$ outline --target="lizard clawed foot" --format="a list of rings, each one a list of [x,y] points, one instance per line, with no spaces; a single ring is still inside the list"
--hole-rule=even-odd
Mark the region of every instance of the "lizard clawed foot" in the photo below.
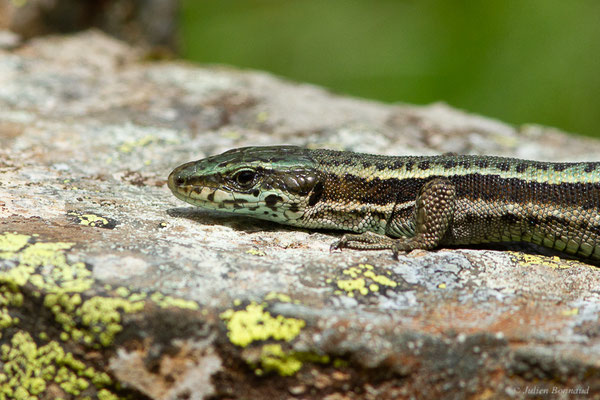
[[[330,246],[330,252],[340,249],[345,248],[356,249],[355,244],[352,243],[357,241],[357,245],[360,246],[364,244],[365,242],[369,243],[365,237],[361,234],[344,234],[341,239],[333,242]]]
[[[399,260],[399,256],[400,254],[404,255],[411,250],[407,250],[405,245],[402,243],[401,245],[395,244],[391,247],[393,259],[397,261]]]
[[[339,249],[343,248],[344,244],[343,240],[335,240],[337,241],[332,242],[329,248],[329,251],[332,252]]]
[[[343,248],[362,250],[377,250],[392,249],[394,245],[395,240],[383,235],[371,232],[365,232],[361,234],[344,234],[340,240],[334,242],[330,247],[330,251]]]

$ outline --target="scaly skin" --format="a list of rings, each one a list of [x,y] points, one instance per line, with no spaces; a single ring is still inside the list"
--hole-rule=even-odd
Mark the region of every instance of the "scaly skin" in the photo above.
[[[177,198],[204,208],[221,210],[306,228],[339,229],[359,233],[345,235],[333,246],[360,249],[392,249],[394,253],[416,249],[429,249],[449,245],[465,245],[496,242],[532,242],[592,261],[600,261],[600,162],[553,163],[487,156],[459,156],[393,157],[327,150],[311,150],[293,146],[269,146],[240,148],[180,166],[169,175],[168,186]]]

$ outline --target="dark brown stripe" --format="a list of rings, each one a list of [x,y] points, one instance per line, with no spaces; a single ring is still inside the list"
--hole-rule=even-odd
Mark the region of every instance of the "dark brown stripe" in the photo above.
[[[489,162],[487,159],[483,158],[475,161],[475,164],[478,168],[485,169],[489,167]]]
[[[269,194],[265,199],[265,205],[270,208],[274,211],[276,211],[277,207],[276,207],[279,202],[283,201],[283,197],[273,194]]]
[[[524,162],[523,163],[519,163],[516,168],[516,172],[518,173],[522,173],[526,171],[528,167],[528,164]]]
[[[496,168],[497,168],[501,171],[506,172],[510,170],[510,163],[506,161],[502,162],[501,162],[497,164],[496,163]]]
[[[455,160],[446,160],[443,166],[446,169],[450,169],[454,168],[457,164]]]
[[[596,166],[596,164],[594,163],[587,163],[585,169],[583,170],[587,173],[593,172],[595,170]]]
[[[505,201],[522,204],[532,201],[544,204],[579,207],[585,210],[594,209],[600,209],[600,183],[567,183],[553,184],[514,178],[503,178],[498,175],[483,175],[475,173],[466,175],[457,175],[448,177],[440,176],[432,176],[425,178],[411,178],[401,179],[397,178],[383,179],[375,178],[370,180],[351,174],[346,174],[342,177],[335,174],[327,174],[323,200],[337,202],[341,204],[355,201],[361,204],[390,205],[415,200],[422,186],[428,181],[435,178],[447,179],[455,185],[457,197],[473,200],[496,201]]]
[[[427,180],[417,178],[399,179],[395,178],[385,179],[375,178],[370,180],[351,174],[346,174],[342,177],[335,174],[327,174],[325,184],[325,189],[323,193],[323,201],[331,201],[342,204],[346,203],[355,202],[360,204],[389,205],[414,200],[421,187]]]
[[[560,172],[564,171],[566,169],[571,165],[567,163],[557,163],[553,164],[554,171]]]
[[[497,175],[489,175],[472,174],[460,176],[454,176],[447,178],[455,184],[458,198],[467,198],[473,200],[495,201],[502,200],[520,204],[526,203],[530,201],[559,206],[568,206],[579,207],[585,210],[594,209],[600,209],[600,184],[584,183],[567,183],[553,184],[542,182],[531,181],[515,178],[503,178]]]
[[[429,161],[423,161],[418,164],[418,168],[422,170],[426,170],[430,168],[430,166],[431,166]]]
[[[322,196],[324,191],[324,186],[322,182],[318,182],[313,189],[313,190],[309,198],[308,205],[312,207],[318,203]]]
[[[401,169],[404,165],[404,161],[400,160],[395,160],[390,167],[391,168],[395,170]],[[388,164],[384,163],[377,163],[377,169],[380,170],[384,170],[388,168]]]

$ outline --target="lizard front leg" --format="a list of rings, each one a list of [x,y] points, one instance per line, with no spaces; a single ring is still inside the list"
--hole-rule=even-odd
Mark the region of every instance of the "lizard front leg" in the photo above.
[[[343,248],[370,250],[392,249],[395,259],[400,251],[410,251],[416,249],[434,249],[439,244],[451,225],[455,208],[455,186],[446,178],[435,178],[425,184],[418,193],[415,204],[415,210],[413,215],[415,227],[415,233],[412,237],[393,238],[383,235],[370,232],[359,234],[345,234],[342,239],[332,245],[332,249]]]

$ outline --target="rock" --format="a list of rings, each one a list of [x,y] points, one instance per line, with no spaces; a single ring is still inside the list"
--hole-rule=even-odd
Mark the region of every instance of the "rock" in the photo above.
[[[0,54],[0,398],[35,396],[42,399],[95,397],[104,398],[331,398],[367,399],[418,398],[519,398],[550,393],[600,398],[600,271],[592,266],[526,246],[498,246],[493,249],[445,249],[408,253],[395,262],[388,251],[328,251],[339,232],[315,232],[195,209],[173,197],[164,183],[169,172],[178,164],[236,147],[280,143],[353,150],[385,154],[490,153],[548,160],[593,160],[600,154],[600,142],[537,126],[519,128],[437,104],[426,106],[392,105],[338,96],[311,85],[287,82],[264,73],[175,62],[141,62],[139,50],[93,31],[72,36],[40,38]]]
[[[0,0],[0,30],[9,30],[27,39],[37,36],[53,33],[65,33],[78,31],[94,27],[130,43],[160,52],[166,51],[171,52],[177,49],[176,35],[179,7],[179,0],[114,0],[92,1],[66,0]]]
[[[21,39],[18,35],[12,32],[5,30],[0,30],[0,48],[5,49],[9,49],[17,47],[20,43]]]

